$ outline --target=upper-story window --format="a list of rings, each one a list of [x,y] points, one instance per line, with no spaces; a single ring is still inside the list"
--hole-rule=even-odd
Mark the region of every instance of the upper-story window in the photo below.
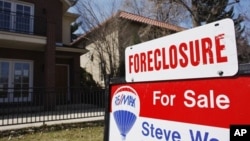
[[[29,3],[17,1],[7,0],[0,0],[0,28],[5,30],[14,31],[20,32],[31,33],[33,32],[34,16],[34,5]]]

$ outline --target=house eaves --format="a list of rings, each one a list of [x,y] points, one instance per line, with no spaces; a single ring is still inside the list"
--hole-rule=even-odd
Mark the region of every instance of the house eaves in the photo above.
[[[174,25],[164,22],[159,21],[145,17],[138,15],[130,13],[124,11],[120,11],[118,15],[121,18],[133,21],[142,23],[155,26],[167,29],[178,32],[185,30],[187,29],[179,26]]]
[[[78,1],[76,0],[61,0],[61,2],[65,3],[68,7],[68,8],[74,5],[76,5],[74,4]]]
[[[88,52],[88,50],[80,48],[75,48],[63,46],[56,46],[56,51],[68,52],[77,53],[84,54]]]
[[[77,1],[78,0],[59,0],[62,2],[63,6],[63,10],[64,14],[66,12],[68,12],[69,8],[75,5]]]

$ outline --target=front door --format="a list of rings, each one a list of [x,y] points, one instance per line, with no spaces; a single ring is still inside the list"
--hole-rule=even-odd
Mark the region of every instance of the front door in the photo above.
[[[0,60],[0,102],[21,102],[30,101],[31,99],[33,83],[33,62],[29,61],[13,60]]]
[[[56,79],[55,83],[57,91],[57,100],[59,103],[63,103],[67,102],[70,98],[69,89],[68,90],[69,84],[69,69],[68,65],[63,65],[57,64],[56,66],[55,75],[56,73],[55,81]]]

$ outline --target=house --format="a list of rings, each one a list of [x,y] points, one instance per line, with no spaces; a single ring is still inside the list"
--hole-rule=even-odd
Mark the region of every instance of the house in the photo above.
[[[39,91],[50,90],[54,91],[55,88],[59,88],[80,87],[80,56],[88,51],[82,48],[78,48],[71,44],[71,37],[70,24],[79,16],[66,11],[74,4],[74,0],[0,0],[0,103],[21,102],[29,102],[35,99],[34,92],[36,88],[40,88]],[[72,93],[68,92],[63,95],[63,100],[70,100]],[[56,95],[50,92],[49,99],[53,99]]]
[[[94,80],[99,84],[104,87],[105,85],[105,74],[108,74],[112,77],[125,77],[125,72],[124,51],[126,47],[142,42],[148,41],[159,37],[164,36],[184,30],[185,28],[152,19],[134,14],[123,11],[119,11],[114,17],[112,17],[87,33],[79,37],[72,45],[78,46],[89,50],[89,52],[81,56],[81,67],[86,69],[86,71],[92,74]]]

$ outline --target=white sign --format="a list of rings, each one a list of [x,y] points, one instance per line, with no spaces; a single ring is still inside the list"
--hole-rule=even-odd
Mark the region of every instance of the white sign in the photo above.
[[[129,82],[153,81],[166,80],[175,80],[180,79],[201,78],[234,76],[238,71],[238,64],[236,44],[234,22],[230,19],[225,19],[220,21],[219,21],[195,28],[174,34],[136,45],[127,47],[125,53],[126,75],[126,81]]]

